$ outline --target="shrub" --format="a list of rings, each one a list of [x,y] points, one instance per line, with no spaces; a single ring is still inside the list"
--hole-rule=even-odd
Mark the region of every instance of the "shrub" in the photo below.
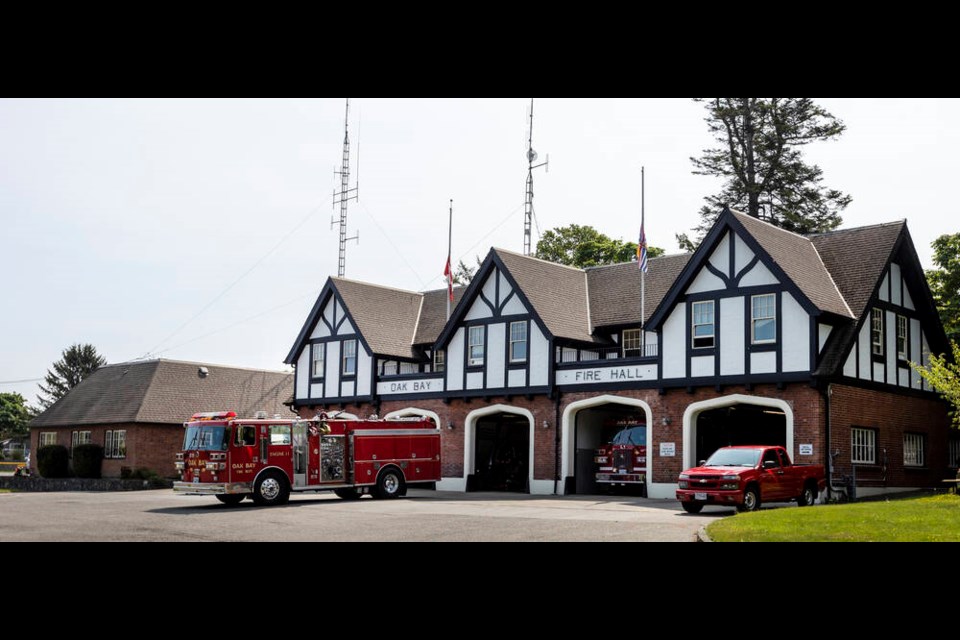
[[[144,468],[138,468],[130,474],[130,478],[145,481],[148,487],[156,489],[163,488],[167,488],[168,482],[152,469]]]
[[[40,448],[37,452],[37,467],[41,476],[45,478],[65,478],[69,477],[69,473],[68,452],[66,447],[62,445],[49,445]]]
[[[75,475],[79,478],[97,479],[101,478],[101,471],[103,456],[103,446],[96,444],[85,444],[74,447],[73,454],[73,466]]]
[[[24,461],[24,455],[23,451],[18,449],[13,451],[10,455],[10,459],[15,462],[20,462]]]

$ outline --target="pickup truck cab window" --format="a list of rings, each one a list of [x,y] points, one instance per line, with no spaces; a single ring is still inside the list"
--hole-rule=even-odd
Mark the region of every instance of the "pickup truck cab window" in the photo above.
[[[788,454],[787,454],[786,450],[780,450],[779,453],[781,460],[781,466],[785,468],[792,466],[792,464]]]
[[[773,449],[768,449],[764,454],[762,461],[761,466],[766,467],[768,463],[772,463],[774,468],[780,468],[780,462],[778,458],[777,451]]]

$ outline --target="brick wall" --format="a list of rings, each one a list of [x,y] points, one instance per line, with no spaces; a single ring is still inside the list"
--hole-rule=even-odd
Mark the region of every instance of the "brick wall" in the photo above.
[[[850,386],[834,385],[831,401],[831,450],[840,452],[835,461],[835,473],[848,475],[852,473],[851,427],[876,429],[876,465],[857,465],[858,487],[928,487],[940,485],[940,480],[954,475],[948,470],[947,451],[950,431],[947,405],[942,400],[899,395]],[[904,433],[923,434],[926,438],[925,467],[915,469],[904,467]]]
[[[126,445],[127,453],[124,459],[103,459],[102,476],[106,478],[120,478],[122,468],[126,467],[132,470],[143,468],[152,470],[164,477],[176,477],[177,473],[174,464],[175,454],[180,451],[183,439],[183,425],[137,424],[121,424],[101,427],[82,426],[78,427],[40,428],[31,429],[31,471],[37,472],[36,453],[38,449],[39,433],[58,433],[57,444],[72,448],[72,431],[91,431],[91,444],[105,445],[106,431],[126,430]]]

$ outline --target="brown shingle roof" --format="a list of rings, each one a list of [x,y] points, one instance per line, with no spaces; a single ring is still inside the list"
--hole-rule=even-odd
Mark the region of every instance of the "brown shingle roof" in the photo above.
[[[770,256],[791,280],[817,308],[823,311],[850,318],[854,317],[813,243],[810,239],[782,229],[742,213],[732,212],[734,217]]]
[[[181,424],[195,413],[232,410],[243,416],[251,416],[258,411],[265,411],[270,415],[287,415],[289,411],[284,405],[293,392],[293,375],[288,373],[234,368],[205,364],[165,360],[157,360],[105,366],[94,372],[31,423],[31,427],[46,427],[84,425],[104,425],[125,423]],[[199,367],[205,367],[209,373],[205,378],[199,375]]]
[[[419,322],[413,344],[432,347],[438,338],[446,324],[447,320],[446,314],[448,294],[447,288],[442,290],[428,291],[423,294],[423,305],[421,310]],[[454,290],[454,301],[451,305],[451,314],[455,312],[467,288],[458,286]]]
[[[905,221],[837,231],[811,236],[810,240],[816,248],[855,317],[861,317],[883,274],[884,269],[905,226]]]
[[[493,250],[515,281],[551,334],[556,337],[587,342],[597,341],[590,333],[588,313],[587,278],[584,271],[499,249]]]
[[[587,269],[591,319],[593,328],[611,326],[640,324],[641,294],[641,273],[636,262]],[[646,321],[652,315],[689,261],[692,254],[679,254],[650,259],[648,272],[646,278]]]
[[[339,293],[359,332],[375,354],[385,355],[403,358],[414,358],[413,341],[423,299],[422,294],[337,278],[332,278],[333,285]]]

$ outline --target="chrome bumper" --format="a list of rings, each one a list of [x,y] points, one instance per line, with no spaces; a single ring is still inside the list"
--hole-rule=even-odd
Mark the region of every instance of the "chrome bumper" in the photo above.
[[[175,482],[173,488],[174,493],[181,495],[202,496],[231,495],[238,495],[249,494],[253,491],[249,483],[197,483]]]

